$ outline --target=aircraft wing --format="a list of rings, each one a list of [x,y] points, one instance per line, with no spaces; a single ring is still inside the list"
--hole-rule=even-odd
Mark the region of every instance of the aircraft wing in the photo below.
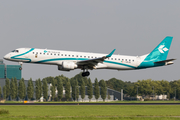
[[[91,59],[80,61],[77,62],[77,65],[81,66],[85,66],[92,67],[98,64],[98,63],[102,63],[105,59],[111,57],[113,53],[114,53],[116,49],[114,49],[111,53],[105,56],[93,59]]]

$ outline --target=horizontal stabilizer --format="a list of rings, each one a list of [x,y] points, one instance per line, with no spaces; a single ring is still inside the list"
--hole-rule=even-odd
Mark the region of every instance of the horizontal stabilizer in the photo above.
[[[158,61],[153,63],[162,63],[169,62],[177,59],[167,59],[169,60]]]

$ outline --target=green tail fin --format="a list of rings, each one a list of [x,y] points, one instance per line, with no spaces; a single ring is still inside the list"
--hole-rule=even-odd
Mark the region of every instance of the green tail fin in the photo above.
[[[173,37],[167,36],[153,51],[144,59],[147,61],[155,61],[153,62],[159,61],[166,60],[168,54],[171,44]]]

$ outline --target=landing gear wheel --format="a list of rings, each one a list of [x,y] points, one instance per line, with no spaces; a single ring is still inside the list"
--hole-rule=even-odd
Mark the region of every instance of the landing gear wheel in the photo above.
[[[90,72],[86,71],[88,72],[83,72],[82,75],[83,77],[91,75],[90,74]]]
[[[90,75],[90,72],[86,71],[88,72],[85,72],[85,75],[88,76]]]

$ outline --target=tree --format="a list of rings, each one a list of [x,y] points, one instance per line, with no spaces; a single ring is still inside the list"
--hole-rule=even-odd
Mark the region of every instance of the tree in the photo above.
[[[101,86],[101,97],[103,100],[104,102],[106,98],[107,87],[106,89],[106,84],[104,80],[102,80],[101,84],[100,88]]]
[[[15,90],[15,98],[19,97],[18,96],[18,85],[17,80],[18,79],[14,78]]]
[[[65,86],[65,96],[67,100],[67,101],[71,98],[70,93],[70,85],[71,87],[70,82],[68,79]]]
[[[36,100],[39,100],[40,98],[40,87],[39,89],[40,85],[39,87],[39,81],[37,79],[35,82],[35,90],[36,96]]]
[[[42,94],[42,84],[40,79],[39,79],[35,81],[35,85],[36,89],[35,88],[36,95],[36,99],[40,100],[39,99],[41,98]]]
[[[11,81],[10,86],[11,87],[10,92],[12,98],[14,101],[15,97],[16,91],[14,79],[12,77]]]
[[[93,91],[91,79],[89,77],[87,87],[87,92],[89,100],[90,102],[91,100],[93,95]]]
[[[82,102],[85,97],[85,84],[83,80],[82,83],[80,87],[80,91],[82,100]]]
[[[23,100],[26,96],[26,86],[24,80],[24,78],[22,78],[23,90],[24,94],[23,92],[23,98],[22,98]]]
[[[48,95],[48,90],[47,81],[45,80],[43,80],[43,87],[42,85],[43,91],[43,95],[44,99],[48,100],[47,99]]]
[[[28,82],[27,92],[28,98],[29,100],[33,98],[34,90],[32,79],[31,77],[30,80]]]
[[[75,97],[77,101],[79,97],[79,89],[78,82],[79,81],[75,80]]]
[[[22,79],[19,81],[18,91],[18,95],[20,99],[23,99],[24,97],[24,88],[22,87],[24,87]]]
[[[7,96],[6,91],[6,86],[3,86],[3,98],[6,99],[6,94]]]
[[[96,100],[97,101],[100,95],[98,94],[100,94],[99,91],[99,84],[97,78],[95,80],[94,89],[94,93]]]
[[[51,86],[52,85],[50,89],[51,89],[51,93],[52,101],[54,101],[55,95],[55,82],[54,77],[51,82]]]
[[[1,98],[2,92],[1,87],[0,85],[0,100]]]
[[[75,79],[71,78],[70,81],[72,91],[71,95],[72,93],[72,97],[75,102],[75,93],[76,89],[75,88]]]
[[[8,98],[10,94],[10,82],[8,78],[7,77],[5,83],[6,89],[5,87],[6,91],[6,98]]]
[[[38,82],[39,86],[39,94],[41,98],[42,95],[42,84],[41,79],[38,79],[39,84]]]
[[[57,79],[57,83],[58,97],[60,101],[61,101],[61,100],[63,96],[63,84],[61,79],[60,78],[59,76]]]

